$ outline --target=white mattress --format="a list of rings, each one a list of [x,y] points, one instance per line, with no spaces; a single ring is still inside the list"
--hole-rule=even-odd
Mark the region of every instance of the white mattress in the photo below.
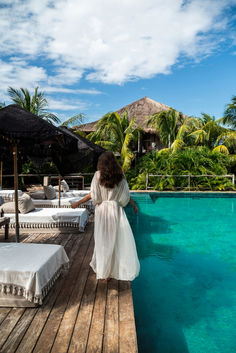
[[[0,190],[0,195],[4,200],[13,201],[14,199],[15,191],[13,190]],[[20,196],[24,193],[20,190],[18,190],[18,196]]]
[[[67,192],[61,192],[61,197],[65,198],[70,197],[68,198],[77,197],[83,197],[89,194],[90,192],[90,190],[70,190]],[[56,194],[58,199],[58,194],[59,194],[58,191]]]
[[[27,306],[24,300],[25,299],[30,302],[28,306],[32,306],[32,303],[41,304],[43,299],[58,277],[63,269],[68,267],[69,260],[64,249],[61,245],[42,244],[12,243],[0,243],[0,291],[2,294],[0,297],[0,305],[5,306],[14,306],[18,304],[21,306]]]
[[[83,208],[72,209],[68,208],[34,208],[36,209],[26,214],[19,213],[19,224],[21,228],[27,227],[38,228],[45,228],[68,227],[78,227],[81,232],[83,232],[87,223],[88,219],[88,213],[87,209]],[[5,217],[10,217],[10,227],[14,226],[15,222],[15,214],[5,214]]]
[[[36,207],[58,207],[59,203],[58,197],[57,199],[47,200],[49,199],[34,199],[32,198],[33,203],[35,206]],[[76,202],[83,198],[84,197],[62,197],[60,200],[60,207],[66,207],[70,208],[72,203]],[[84,207],[89,209],[91,210],[93,209],[93,205],[91,200],[89,200],[89,201],[81,205],[80,207]]]

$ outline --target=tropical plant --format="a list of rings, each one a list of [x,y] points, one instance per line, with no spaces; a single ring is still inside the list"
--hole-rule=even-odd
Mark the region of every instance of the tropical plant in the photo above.
[[[132,189],[145,189],[146,183],[146,174],[155,174],[164,175],[161,177],[149,177],[149,186],[151,186],[158,190],[182,188],[188,187],[188,179],[185,177],[181,177],[181,175],[203,175],[203,177],[191,179],[191,187],[201,189],[224,189],[232,186],[230,179],[220,177],[212,178],[205,177],[204,175],[226,175],[230,166],[230,159],[228,155],[217,151],[212,151],[206,147],[192,147],[174,152],[170,149],[161,150],[148,153],[139,160],[136,171],[136,175],[134,178],[133,174],[129,180],[129,182]],[[169,175],[171,177],[165,177],[165,175]],[[179,178],[175,175],[180,175]]]
[[[220,119],[216,120],[214,116],[211,116],[205,113],[202,113],[202,117],[200,118],[199,119],[200,127],[196,130],[191,132],[189,135],[193,140],[193,144],[201,146],[206,146],[211,149],[214,148],[218,137],[227,131],[227,129],[221,126],[220,123]]]
[[[146,125],[155,128],[160,137],[161,140],[165,147],[166,147],[170,148],[172,144],[176,138],[178,131],[178,125],[182,125],[184,121],[184,119],[183,114],[171,108],[171,109],[157,113],[154,114],[147,118]]]
[[[84,120],[85,117],[84,114],[80,113],[75,115],[63,122],[60,126],[70,128],[74,127],[75,125],[82,124]]]
[[[223,123],[227,125],[233,129],[236,129],[236,96],[233,96],[232,98],[232,102],[228,104],[225,110],[223,120],[222,118]]]
[[[4,102],[0,102],[0,109],[4,108],[5,107],[5,103]]]
[[[114,112],[112,113],[108,113],[102,117],[96,125],[96,132],[91,133],[87,136],[90,140],[107,149],[117,153],[120,155],[121,162],[123,171],[125,172],[130,168],[131,163],[135,156],[132,150],[139,137],[140,137],[141,131],[140,129],[135,127],[135,117],[129,122],[127,111],[121,118],[118,113]]]
[[[16,89],[12,87],[8,87],[8,93],[11,99],[15,104],[19,105],[23,108],[51,123],[56,123],[56,124],[60,123],[60,119],[55,115],[51,113],[47,112],[48,104],[48,102],[46,98],[44,93],[39,91],[37,86],[34,90],[34,94],[31,96],[29,90],[24,88]]]
[[[228,149],[228,153],[235,154],[236,154],[236,131],[228,130],[227,130],[218,136],[218,137],[215,144],[218,147],[223,146]]]

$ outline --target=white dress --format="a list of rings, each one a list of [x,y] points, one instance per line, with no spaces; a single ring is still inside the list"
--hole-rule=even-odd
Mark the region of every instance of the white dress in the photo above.
[[[118,280],[124,280],[131,281],[139,274],[140,266],[137,254],[136,247],[132,231],[124,210],[123,207],[127,205],[130,199],[130,195],[127,181],[124,179],[116,186],[112,189],[109,189],[99,184],[99,178],[100,172],[96,172],[91,183],[91,191],[92,201],[95,206],[95,215],[94,236],[95,244],[93,256],[90,265],[96,273],[97,279],[114,278]]]

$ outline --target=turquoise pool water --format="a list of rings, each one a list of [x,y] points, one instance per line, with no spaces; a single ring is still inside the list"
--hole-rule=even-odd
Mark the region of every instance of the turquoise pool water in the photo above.
[[[131,208],[127,207],[126,211],[134,233],[141,266],[140,276],[132,283],[139,353],[236,353],[236,197],[219,197],[215,195],[200,197],[194,194],[172,196],[168,194],[164,197],[157,193],[145,194],[134,194],[133,198],[137,202],[139,209],[138,215],[134,215]]]

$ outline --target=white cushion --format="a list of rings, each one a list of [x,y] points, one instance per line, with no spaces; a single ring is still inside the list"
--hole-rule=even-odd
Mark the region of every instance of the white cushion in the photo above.
[[[56,198],[56,192],[54,188],[50,185],[51,186],[46,186],[42,187],[44,188],[44,191],[46,198],[51,200],[52,199]]]
[[[35,207],[30,196],[24,193],[20,198],[19,196],[18,202],[18,206],[20,213],[25,214],[35,209]]]
[[[45,199],[45,195],[44,191],[36,191],[31,193],[30,194],[31,198],[34,199]]]
[[[63,179],[61,182],[61,187],[63,192],[68,192],[69,191],[69,187],[66,181]]]
[[[3,203],[1,207],[0,206],[0,210],[3,210],[5,214],[7,213],[12,214],[10,213],[15,213],[15,202],[11,201],[13,202],[9,202]]]

